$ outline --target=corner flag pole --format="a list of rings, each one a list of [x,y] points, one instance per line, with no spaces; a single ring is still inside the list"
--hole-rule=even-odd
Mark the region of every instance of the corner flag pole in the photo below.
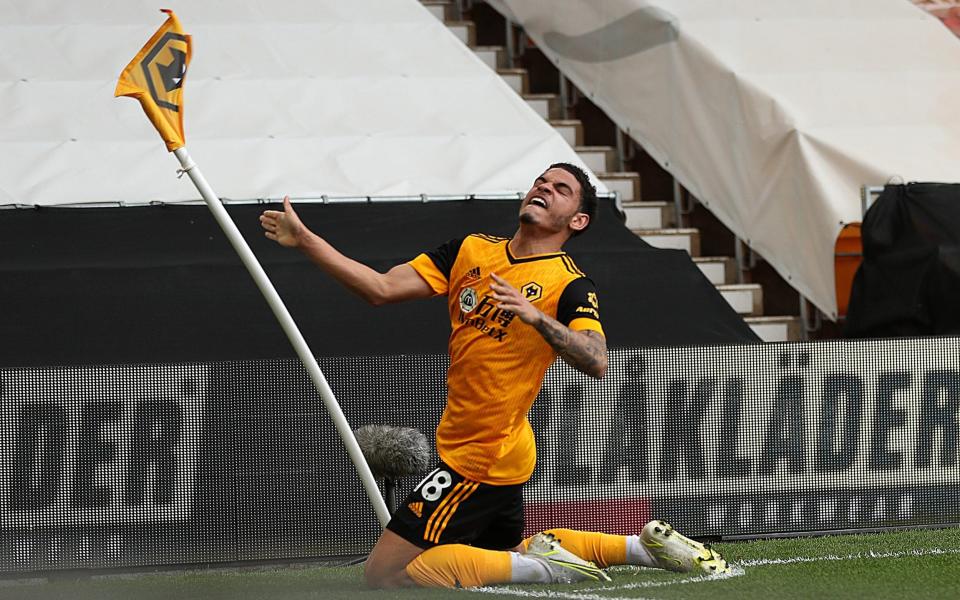
[[[191,37],[183,32],[180,22],[172,11],[163,9],[168,18],[122,72],[114,95],[135,97],[165,143],[168,151],[174,152],[181,165],[183,172],[187,173],[268,303],[307,371],[337,429],[372,504],[380,524],[385,527],[391,517],[371,471],[336,399],[306,342],[274,287],[219,199],[215,194],[186,150],[183,132],[183,83],[191,57]]]
[[[385,527],[390,518],[390,514],[376,482],[351,429],[327,381],[306,342],[281,298],[235,224],[184,146],[173,151],[183,170],[190,178],[200,193],[218,223],[253,278],[297,353],[321,397],[359,473],[361,480],[374,508],[381,525]]]

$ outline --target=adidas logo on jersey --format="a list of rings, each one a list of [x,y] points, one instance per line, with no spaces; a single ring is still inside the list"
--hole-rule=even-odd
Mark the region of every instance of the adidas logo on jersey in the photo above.
[[[408,509],[415,514],[418,519],[422,516],[423,506],[423,502],[413,502],[408,505]]]
[[[468,271],[465,276],[467,278],[465,279],[478,280],[481,278],[480,267],[474,267]]]

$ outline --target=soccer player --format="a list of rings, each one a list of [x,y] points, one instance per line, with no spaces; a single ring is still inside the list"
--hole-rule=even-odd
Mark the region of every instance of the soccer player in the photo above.
[[[266,237],[286,247],[297,248],[334,279],[373,305],[446,295],[452,330],[449,341],[448,400],[435,436],[440,463],[418,484],[392,518],[368,558],[364,576],[371,587],[433,586],[466,587],[509,582],[565,582],[609,579],[602,568],[615,564],[633,564],[682,571],[724,572],[728,564],[709,547],[684,537],[661,521],[649,522],[638,535],[624,536],[556,529],[523,540],[522,486],[531,476],[535,462],[534,435],[526,416],[541,387],[545,372],[558,356],[580,372],[601,379],[607,370],[607,352],[596,287],[561,249],[567,240],[586,231],[596,214],[597,194],[587,175],[577,166],[558,162],[539,175],[520,205],[518,231],[509,239],[476,233],[447,243],[383,274],[347,257],[304,226],[286,197],[283,211],[265,211],[260,218]]]

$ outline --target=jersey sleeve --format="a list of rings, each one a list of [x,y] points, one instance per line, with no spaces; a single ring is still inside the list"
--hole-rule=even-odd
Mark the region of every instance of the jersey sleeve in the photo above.
[[[557,306],[557,321],[575,330],[592,330],[604,335],[600,319],[598,295],[595,284],[588,277],[581,277],[570,282],[562,293]]]
[[[408,263],[428,284],[436,295],[444,295],[448,292],[450,274],[464,239],[455,239],[449,241],[433,250],[420,254]]]

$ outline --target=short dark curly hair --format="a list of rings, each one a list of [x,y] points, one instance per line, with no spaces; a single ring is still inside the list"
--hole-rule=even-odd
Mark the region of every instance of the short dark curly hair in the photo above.
[[[572,163],[553,163],[547,170],[556,168],[561,169],[573,175],[580,185],[581,190],[579,212],[585,213],[589,218],[588,224],[584,229],[574,232],[570,237],[574,237],[583,233],[591,226],[597,217],[597,213],[598,199],[596,189],[585,171]]]

